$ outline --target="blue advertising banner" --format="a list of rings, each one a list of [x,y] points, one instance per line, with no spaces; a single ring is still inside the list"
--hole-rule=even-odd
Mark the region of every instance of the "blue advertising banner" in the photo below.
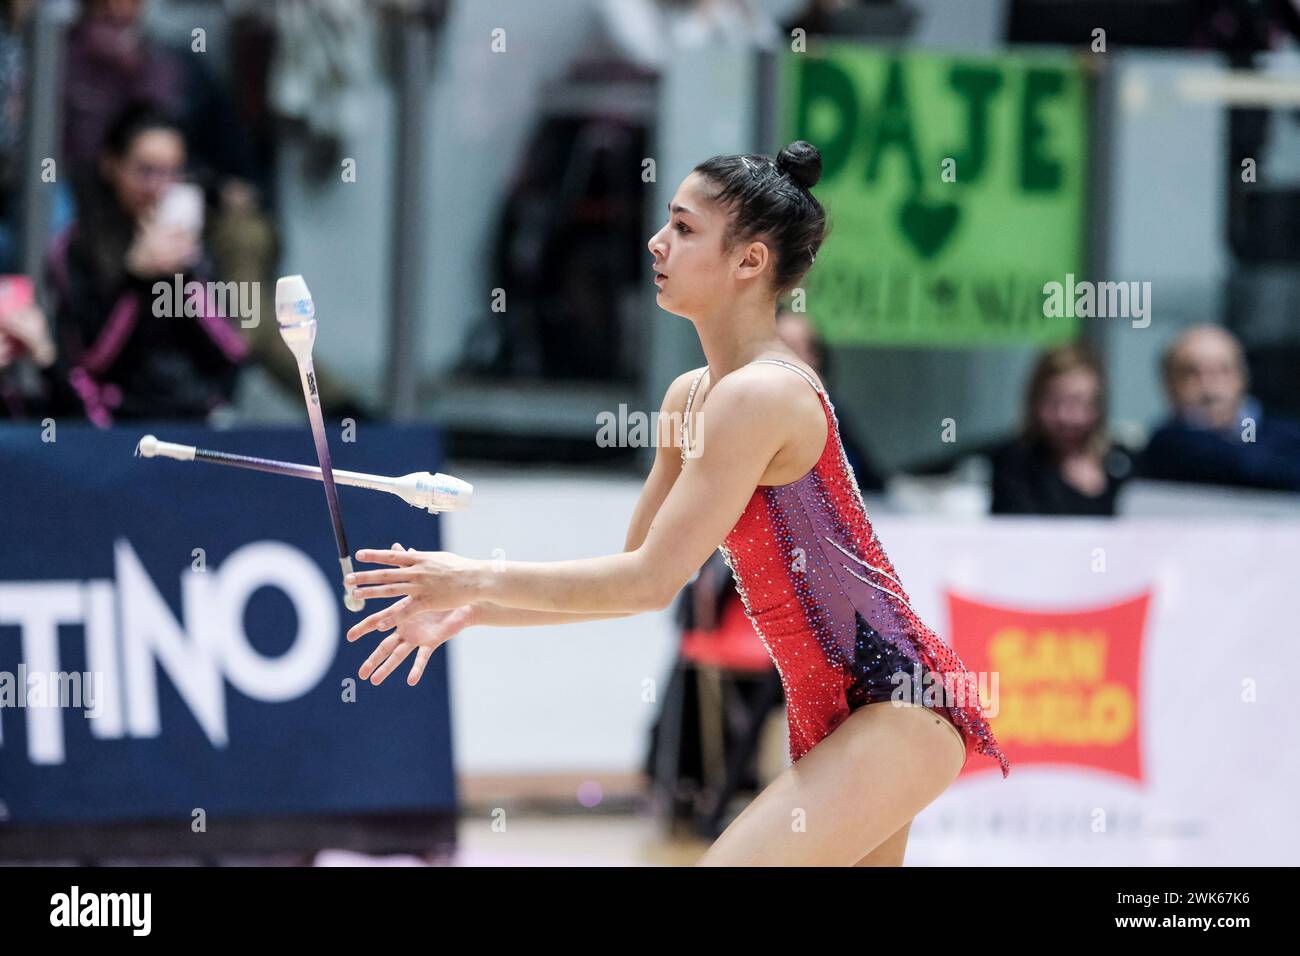
[[[239,454],[315,464],[313,441],[305,421],[301,428],[215,430],[167,422],[104,429],[60,423],[52,434],[33,424],[0,426],[0,825],[13,824],[323,814],[444,811],[455,808],[446,645],[433,655],[418,686],[404,680],[414,655],[379,688],[356,677],[357,669],[379,640],[374,633],[351,645],[343,637],[351,623],[393,602],[373,599],[360,614],[343,608],[339,567],[322,483],[204,463],[134,457],[140,436]],[[440,549],[438,519],[390,494],[338,486],[349,547]],[[389,475],[441,469],[441,448],[432,426],[391,427],[361,423],[350,441],[330,435],[335,468]]]

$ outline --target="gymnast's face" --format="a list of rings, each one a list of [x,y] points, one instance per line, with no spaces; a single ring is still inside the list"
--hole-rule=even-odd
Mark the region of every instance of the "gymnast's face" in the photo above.
[[[651,269],[663,277],[655,277],[658,304],[671,313],[690,318],[711,313],[723,306],[728,298],[731,279],[727,268],[730,258],[723,253],[722,238],[729,221],[727,213],[714,205],[708,197],[703,180],[697,173],[691,173],[682,183],[665,211],[668,216],[667,222],[648,242],[647,247],[654,257]]]

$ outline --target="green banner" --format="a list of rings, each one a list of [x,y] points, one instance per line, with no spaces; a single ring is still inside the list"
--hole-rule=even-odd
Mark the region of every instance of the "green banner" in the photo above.
[[[817,145],[823,157],[823,177],[812,193],[826,206],[833,230],[804,281],[807,313],[831,344],[913,344],[942,347],[1060,342],[1077,334],[1077,319],[1044,317],[1044,284],[1084,272],[1086,141],[1086,92],[1082,68],[1072,55],[1043,53],[976,57],[923,54],[829,42],[813,53],[787,53],[781,62],[782,144],[800,138]]]

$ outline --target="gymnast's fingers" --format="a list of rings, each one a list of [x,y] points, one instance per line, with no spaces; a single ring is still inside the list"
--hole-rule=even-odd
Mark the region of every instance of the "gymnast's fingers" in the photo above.
[[[349,642],[353,642],[374,630],[386,631],[395,626],[397,622],[393,617],[398,613],[404,610],[411,598],[407,597],[372,614],[353,625],[347,632],[346,637]]]
[[[403,641],[399,644],[388,658],[374,674],[371,678],[372,685],[380,685],[405,659],[417,646]]]
[[[356,560],[366,563],[385,564],[395,566],[409,566],[415,564],[419,559],[412,551],[379,550],[364,549],[356,553]]]
[[[401,638],[399,633],[394,632],[379,643],[374,650],[363,663],[358,672],[359,677],[364,680],[369,679],[371,674],[390,654],[400,642]]]
[[[427,661],[433,652],[432,648],[421,646],[417,652],[416,659],[408,675],[408,685],[413,686],[417,684],[422,677]]]
[[[358,585],[397,583],[409,580],[411,574],[406,568],[400,569],[381,569],[348,573],[344,583]]]
[[[398,582],[398,583],[375,585],[376,586],[355,588],[353,594],[362,600],[368,600],[373,598],[394,597],[410,594],[415,586],[414,582]]]

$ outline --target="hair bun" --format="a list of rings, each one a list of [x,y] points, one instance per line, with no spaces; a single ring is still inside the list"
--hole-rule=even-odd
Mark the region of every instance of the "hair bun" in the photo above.
[[[791,143],[780,151],[776,163],[778,170],[789,175],[796,183],[806,189],[810,189],[819,181],[822,171],[822,161],[820,153],[811,143],[800,140]]]

